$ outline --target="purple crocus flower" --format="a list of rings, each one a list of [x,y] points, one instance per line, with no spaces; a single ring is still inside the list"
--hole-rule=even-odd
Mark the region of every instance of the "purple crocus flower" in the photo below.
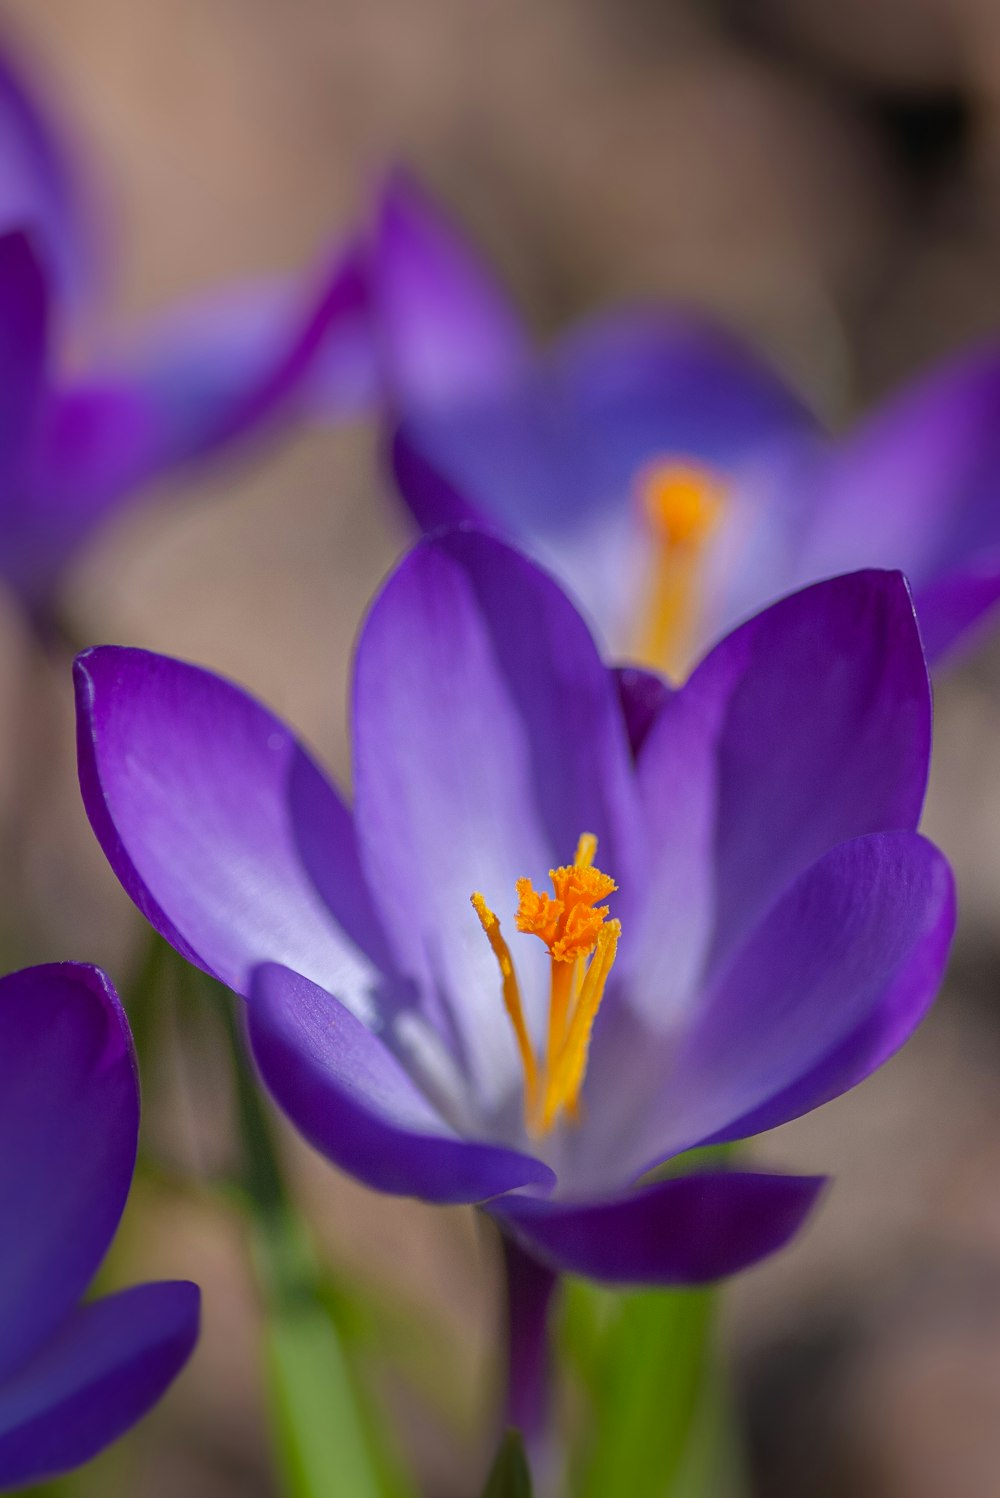
[[[228,448],[289,407],[322,349],[327,393],[345,408],[368,387],[369,331],[362,315],[367,295],[353,251],[341,250],[313,276],[234,288],[180,307],[133,334],[126,349],[96,342],[102,245],[78,166],[51,117],[8,58],[0,56],[0,566],[0,574],[37,621],[44,623],[65,567],[99,526],[159,475]],[[88,346],[87,358],[70,373],[61,356],[67,341]]]
[[[419,526],[426,530],[470,518],[494,528],[549,566],[573,592],[615,653],[681,677],[708,645],[762,606],[808,583],[861,567],[899,568],[911,581],[928,657],[935,662],[954,647],[1000,599],[1000,347],[995,341],[960,355],[891,397],[848,434],[834,442],[772,371],[738,341],[694,316],[657,309],[607,314],[571,331],[541,353],[531,348],[525,327],[487,269],[413,184],[396,176],[383,194],[367,260],[373,321],[390,413],[397,421],[392,452],[399,489]]]
[[[199,668],[142,651],[104,646],[81,655],[76,666],[81,786],[93,827],[122,884],[150,922],[185,956],[246,997],[253,1053],[270,1092],[317,1150],[373,1188],[444,1203],[482,1203],[542,1261],[613,1282],[697,1282],[732,1273],[786,1243],[814,1204],[821,1181],[742,1168],[662,1177],[659,1168],[697,1145],[746,1138],[812,1109],[862,1080],[904,1041],[922,1016],[940,980],[954,921],[952,881],[945,859],[915,831],[928,774],[930,691],[910,598],[900,574],[869,572],[825,582],[775,605],[721,642],[677,693],[640,674],[608,670],[579,614],[549,575],[489,534],[461,529],[420,543],[377,596],[358,641],[353,692],[354,806],[349,808],[288,728],[240,689]]]
[[[199,1291],[188,1282],[147,1283],[83,1304],[82,1299],[111,1243],[127,1198],[135,1164],[139,1122],[138,1082],[130,1030],[114,988],[98,969],[69,963],[31,968],[0,978],[0,1025],[5,1040],[0,1055],[0,1214],[4,1227],[0,1247],[0,1490],[19,1488],[79,1466],[115,1440],[152,1408],[187,1361],[198,1334]]]

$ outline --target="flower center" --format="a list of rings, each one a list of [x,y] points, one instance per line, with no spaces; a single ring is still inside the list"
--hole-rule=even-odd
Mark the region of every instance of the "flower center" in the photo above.
[[[579,1095],[585,1077],[591,1033],[616,954],[621,928],[619,920],[607,920],[608,907],[598,903],[617,889],[615,881],[592,865],[598,840],[587,832],[580,837],[573,863],[550,871],[553,894],[535,890],[530,879],[520,878],[515,885],[519,901],[514,921],[519,932],[540,937],[550,953],[550,994],[545,1056],[537,1058],[525,1020],[520,989],[509,947],[500,930],[500,922],[477,891],[470,898],[500,967],[503,998],[517,1041],[525,1078],[525,1125],[531,1135],[549,1134],[563,1113],[574,1119],[579,1117]]]
[[[652,565],[635,646],[638,660],[676,679],[683,675],[690,661],[694,645],[707,550],[722,516],[725,502],[724,485],[711,470],[692,461],[663,460],[652,464],[638,476],[638,494],[653,545]]]

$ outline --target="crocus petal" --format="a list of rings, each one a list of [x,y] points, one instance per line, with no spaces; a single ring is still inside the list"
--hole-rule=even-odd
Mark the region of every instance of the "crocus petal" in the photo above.
[[[137,1079],[128,1026],[113,987],[99,970],[69,963],[31,968],[0,979],[0,1142],[0,1218],[7,1227],[0,1237],[0,1378],[36,1347],[63,1320],[91,1280],[107,1250],[125,1203],[135,1162],[139,1113]]]
[[[48,328],[48,289],[40,261],[30,239],[22,231],[0,234],[0,470],[4,491],[9,491],[36,425],[45,390]],[[0,516],[4,510],[5,498],[0,495]]]
[[[665,680],[654,672],[630,666],[615,669],[615,677],[633,755],[637,756],[662,706],[671,694],[671,688]]]
[[[88,815],[113,869],[143,914],[183,955],[244,994],[252,966],[264,960],[285,961],[333,989],[348,1003],[366,1012],[378,979],[372,965],[383,956],[381,937],[358,866],[351,818],[338,796],[285,725],[238,688],[199,668],[137,650],[108,647],[86,652],[76,664],[80,777]]]
[[[706,318],[649,309],[595,319],[563,339],[557,350],[558,369],[583,429],[597,433],[609,481],[627,489],[639,471],[653,459],[692,457],[727,472],[739,467],[749,456],[774,444],[816,429],[815,418],[761,357]]]
[[[513,937],[516,879],[527,876],[546,889],[549,868],[571,861],[581,832],[597,836],[599,864],[627,891],[637,835],[630,757],[615,685],[583,623],[554,582],[520,555],[484,533],[464,530],[426,541],[410,552],[374,603],[359,640],[353,713],[356,813],[362,857],[403,971],[416,979],[424,996],[442,995],[441,1027],[454,1026],[455,1047],[487,1106],[499,1103],[520,1074],[512,1035],[501,1001],[498,968],[469,901],[479,890]],[[540,941],[518,942],[517,957],[531,1023],[542,1024],[541,1000],[547,999],[547,958]]]
[[[91,287],[94,274],[95,238],[80,188],[80,172],[68,146],[69,132],[61,129],[48,100],[43,101],[28,84],[27,74],[6,46],[0,57],[0,231],[26,227],[37,237],[46,269],[56,282],[61,298],[77,304]]]
[[[612,1283],[688,1285],[710,1282],[737,1272],[784,1247],[803,1225],[825,1182],[822,1178],[721,1171],[668,1179],[610,1199],[576,1203],[517,1196],[503,1199],[494,1212],[532,1252],[559,1269]]]
[[[642,1165],[694,1144],[749,1136],[808,1112],[855,1086],[888,1059],[917,1027],[938,990],[955,926],[954,882],[946,860],[929,842],[913,832],[872,834],[836,847],[794,883],[719,974],[702,1000],[662,1087],[659,1123],[647,1116],[646,1129],[661,1127],[658,1153],[647,1146]]]
[[[524,366],[527,340],[518,317],[484,263],[411,178],[399,170],[390,177],[381,198],[369,266],[375,318],[389,401],[399,409],[419,409],[471,398],[509,383]]]
[[[198,1336],[199,1291],[188,1282],[161,1282],[138,1286],[79,1308],[28,1362],[0,1384],[0,1486],[4,1489],[43,1480],[81,1465],[123,1434],[157,1402],[189,1358]]]
[[[916,594],[940,579],[975,568],[980,556],[1000,550],[1000,345],[995,342],[956,357],[899,391],[834,448],[812,484],[811,523],[800,558],[803,575],[825,576],[863,564],[897,567],[907,574]]]
[[[657,803],[673,797],[672,717],[700,720],[712,759],[716,802],[714,956],[723,956],[792,880],[837,843],[874,831],[917,826],[925,790],[930,752],[931,708],[929,683],[911,600],[901,575],[871,571],[829,580],[783,600],[737,629],[716,647],[660,714],[639,759],[648,818],[658,817]]]
[[[418,1088],[382,1040],[326,992],[299,975],[274,965],[263,965],[253,975],[248,1014],[252,1051],[266,1086],[305,1138],[330,1160],[371,1187],[386,1192],[416,1196],[437,1203],[476,1203],[524,1185],[554,1185],[552,1172],[536,1159],[497,1145],[461,1139]]]
[[[1000,548],[984,550],[973,562],[925,583],[915,597],[922,638],[928,660],[937,665],[946,657],[952,660],[960,648],[972,645],[985,628],[988,618],[1000,600]]]
[[[298,398],[305,403],[311,380],[323,380],[326,414],[342,414],[371,399],[374,375],[368,329],[367,292],[358,253],[352,246],[338,252],[318,276],[302,282],[266,283],[221,295],[214,303],[203,296],[188,308],[175,309],[143,337],[137,350],[123,361],[122,377],[128,378],[149,407],[155,438],[146,462],[150,472],[208,454],[244,435]]]

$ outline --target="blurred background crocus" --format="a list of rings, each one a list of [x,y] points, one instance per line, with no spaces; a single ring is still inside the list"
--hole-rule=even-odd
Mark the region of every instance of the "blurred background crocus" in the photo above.
[[[0,1257],[0,1491],[18,1489],[85,1463],[139,1420],[162,1395],[190,1357],[198,1335],[199,1291],[186,1281],[148,1283],[80,1304],[115,1235],[132,1181],[139,1130],[139,1091],[131,1033],[116,993],[102,971],[78,964],[56,964],[20,971],[0,979],[0,1020],[4,1041],[0,1057],[0,1213],[4,1226]]]
[[[55,594],[67,565],[98,527],[157,478],[180,466],[223,452],[286,412],[322,349],[326,387],[338,407],[368,387],[368,331],[358,332],[361,282],[351,250],[332,250],[324,263],[299,279],[229,287],[172,309],[115,343],[101,328],[101,301],[110,272],[108,229],[88,195],[89,181],[51,116],[8,54],[0,59],[0,575],[43,629],[51,623]]]
[[[913,586],[925,644],[932,661],[953,650],[1000,599],[1000,348],[990,343],[954,358],[893,395],[841,437],[829,437],[809,409],[751,349],[706,319],[654,307],[612,312],[590,319],[540,350],[485,263],[412,180],[396,173],[377,202],[368,260],[372,320],[392,438],[394,476],[413,518],[426,530],[467,517],[489,523],[553,568],[580,601],[615,654],[682,677],[705,647],[744,617],[799,586],[863,566],[901,568]]]

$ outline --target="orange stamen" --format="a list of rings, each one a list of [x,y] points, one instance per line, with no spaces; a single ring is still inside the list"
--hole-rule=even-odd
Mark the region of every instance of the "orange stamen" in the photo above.
[[[724,511],[725,488],[712,471],[693,462],[664,461],[652,465],[639,477],[638,492],[654,547],[648,598],[642,626],[636,641],[635,653],[640,661],[679,679],[691,661],[705,559],[709,544]]]
[[[579,840],[574,863],[550,871],[554,895],[535,890],[530,879],[522,878],[515,883],[519,902],[514,921],[519,932],[539,936],[550,952],[550,998],[544,1063],[540,1069],[525,1024],[520,992],[509,949],[500,933],[498,921],[477,892],[471,899],[501,968],[505,1006],[513,1024],[525,1073],[525,1119],[530,1133],[549,1133],[563,1110],[575,1119],[586,1068],[590,1036],[617,947],[621,923],[607,920],[608,906],[597,903],[616,890],[615,881],[593,866],[598,840],[586,832]]]

